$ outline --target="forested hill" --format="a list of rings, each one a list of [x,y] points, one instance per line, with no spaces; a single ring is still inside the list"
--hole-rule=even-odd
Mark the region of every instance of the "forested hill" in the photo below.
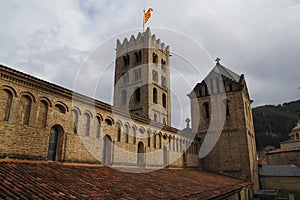
[[[299,118],[300,110],[300,100],[291,102],[282,104],[283,105],[269,105],[253,108],[253,117],[255,129],[256,137],[257,149],[258,151],[262,150],[265,146],[271,145],[279,148],[280,142],[288,139],[288,134],[291,130],[296,124]]]

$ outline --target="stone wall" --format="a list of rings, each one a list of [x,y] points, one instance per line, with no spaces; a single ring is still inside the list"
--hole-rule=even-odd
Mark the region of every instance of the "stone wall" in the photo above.
[[[160,166],[167,165],[177,167],[183,167],[182,155],[186,150],[187,158],[187,166],[198,166],[197,152],[191,151],[187,144],[192,144],[192,140],[182,137],[177,129],[157,123],[150,123],[150,120],[134,115],[130,116],[120,110],[113,108],[109,105],[46,82],[14,70],[1,65],[0,73],[0,158],[13,158],[47,160],[49,151],[50,130],[54,128],[58,130],[58,135],[56,139],[56,161],[94,163],[104,162],[105,157],[111,159],[111,164],[118,165],[136,165],[138,161],[139,144],[144,147],[141,152],[145,157],[144,165],[155,166]],[[104,142],[106,137],[112,144],[109,149],[106,149],[110,144]],[[153,152],[152,156],[147,154]]]
[[[290,165],[292,164],[297,166],[300,167],[300,148],[295,149],[277,150],[276,150],[268,152],[266,155],[266,160],[269,166],[270,165]]]

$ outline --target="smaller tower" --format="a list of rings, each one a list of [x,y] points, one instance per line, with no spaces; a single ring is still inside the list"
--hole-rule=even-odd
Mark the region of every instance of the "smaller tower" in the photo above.
[[[197,84],[193,90],[189,95],[191,103],[192,125],[192,129],[204,139],[201,148],[207,148],[207,142],[212,144],[204,157],[200,161],[202,169],[211,170],[227,174],[253,182],[255,186],[254,189],[258,190],[258,171],[254,128],[252,116],[251,103],[244,75],[238,75],[220,64],[220,59],[216,59],[216,65],[208,75],[202,82]]]
[[[170,85],[170,53],[169,46],[165,46],[156,36],[151,34],[150,28],[147,28],[146,32],[138,33],[136,38],[132,35],[130,39],[125,38],[122,43],[117,39],[115,70],[114,104],[114,106],[130,113],[136,114],[160,123],[168,125],[171,125]]]

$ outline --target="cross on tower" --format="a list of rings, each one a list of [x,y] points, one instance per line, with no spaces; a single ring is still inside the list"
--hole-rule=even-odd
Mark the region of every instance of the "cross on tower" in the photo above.
[[[216,64],[220,64],[220,61],[221,59],[217,57],[215,61],[218,63]]]

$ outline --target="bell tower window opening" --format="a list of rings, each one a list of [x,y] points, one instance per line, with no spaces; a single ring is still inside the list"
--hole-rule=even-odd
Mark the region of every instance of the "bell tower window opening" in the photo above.
[[[129,66],[130,62],[130,58],[129,55],[125,55],[127,56],[123,56],[124,67],[125,66]]]
[[[226,116],[229,116],[230,114],[229,106],[229,102],[226,98],[224,101],[224,105],[226,110]]]
[[[229,84],[229,91],[232,92],[233,90],[233,85],[231,84]]]
[[[155,88],[153,88],[153,103],[157,104],[157,89]]]
[[[142,53],[143,52],[139,51],[134,53],[135,55],[136,61],[137,63],[141,63],[142,59]]]
[[[161,68],[163,72],[166,72],[166,61],[162,59],[161,60]]]
[[[163,76],[161,78],[161,85],[165,87],[166,87],[166,78],[167,77]]]
[[[136,89],[135,92],[135,100],[136,102],[140,102],[141,98],[140,100],[141,96],[141,91],[140,87]]]
[[[152,71],[152,77],[153,81],[158,82],[158,75],[157,71],[153,70]]]
[[[203,114],[205,114],[205,118],[208,119],[210,115],[209,114],[209,104],[210,103],[206,102],[203,104],[205,113]]]
[[[157,64],[158,62],[158,58],[157,54],[153,52],[153,63]]]
[[[22,123],[26,125],[29,125],[30,116],[32,100],[31,99],[29,96],[22,96],[21,99],[20,103],[21,105],[21,109],[20,107],[21,113],[20,112],[22,118],[23,116],[22,120]]]
[[[162,103],[164,108],[166,108],[166,97],[165,93],[163,93],[162,98]]]

